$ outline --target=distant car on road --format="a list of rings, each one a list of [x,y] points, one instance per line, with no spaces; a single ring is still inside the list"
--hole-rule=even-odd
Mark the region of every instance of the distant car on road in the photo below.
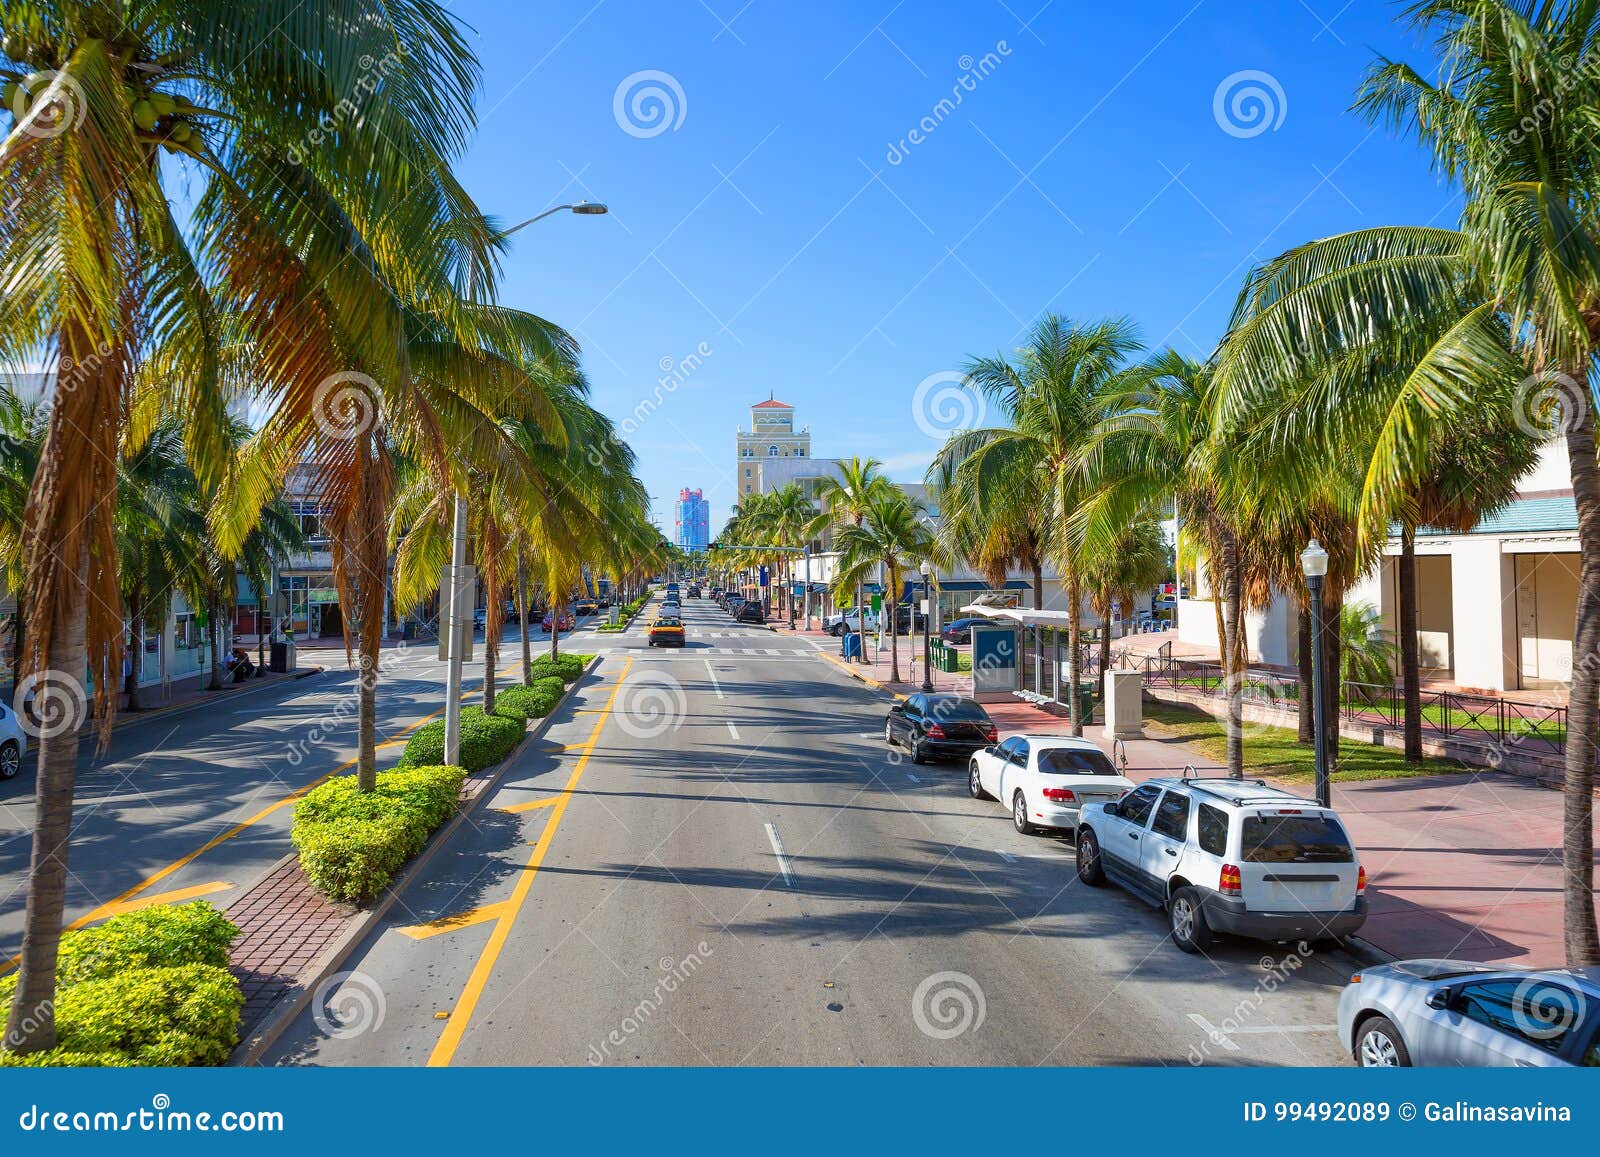
[[[967,617],[954,620],[944,626],[940,633],[943,642],[954,644],[967,644],[971,643],[971,637],[973,624],[988,622],[989,620],[977,617]]]
[[[1335,940],[1357,930],[1367,917],[1366,875],[1335,811],[1257,780],[1187,777],[1150,779],[1116,802],[1090,804],[1081,809],[1077,843],[1077,871],[1083,883],[1096,887],[1109,878],[1168,914],[1172,939],[1185,952],[1204,952],[1217,932],[1270,940]]]
[[[1510,969],[1451,959],[1421,959],[1365,968],[1353,976],[1338,1000],[1338,1037],[1360,1067],[1451,1066],[1492,1067],[1600,1067],[1600,968],[1538,970]]]
[[[0,706],[0,780],[14,779],[20,771],[21,761],[27,750],[27,736],[15,711],[9,707]]]
[[[684,624],[680,618],[663,614],[654,620],[648,632],[648,645],[652,647],[659,645],[683,647],[686,642],[686,634]]]
[[[702,597],[702,589],[697,585],[691,585],[688,590],[688,597],[697,599]]]
[[[1114,801],[1135,787],[1134,782],[1119,774],[1110,759],[1089,739],[1044,735],[1013,735],[1000,744],[974,752],[969,761],[969,792],[974,798],[997,800],[1010,810],[1018,833],[1033,834],[1043,828],[1076,832],[1084,805]]]
[[[764,624],[766,620],[761,604],[757,601],[751,600],[743,603],[738,609],[734,617],[737,623]]]
[[[885,721],[884,739],[887,744],[908,747],[913,763],[921,764],[935,758],[968,758],[981,749],[995,743],[998,738],[998,729],[981,704],[969,698],[953,694],[916,694],[890,708]]]
[[[576,611],[577,615],[582,616],[591,615],[597,613],[598,609],[598,603],[592,599],[583,599],[578,602],[576,606]]]

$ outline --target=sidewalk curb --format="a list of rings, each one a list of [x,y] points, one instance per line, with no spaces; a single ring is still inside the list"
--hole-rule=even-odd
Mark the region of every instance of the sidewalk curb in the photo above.
[[[311,1002],[317,990],[333,975],[366,937],[382,922],[405,888],[481,806],[528,747],[543,736],[559,712],[604,658],[598,655],[591,658],[578,679],[568,685],[551,711],[527,731],[515,750],[496,765],[479,793],[430,836],[422,850],[397,874],[377,900],[365,909],[355,909],[350,923],[296,981],[246,1039],[237,1044],[225,1063],[227,1067],[254,1066]],[[259,878],[263,880],[289,860],[298,858],[298,852],[291,852]],[[237,899],[249,894],[247,889]]]
[[[893,690],[886,684],[855,670],[843,661],[820,650],[815,653],[821,658],[837,667],[853,678],[889,695],[898,700],[904,700],[908,698],[905,694]]]
[[[1390,963],[1401,958],[1354,934],[1345,938],[1344,947],[1346,951],[1363,965],[1372,966]]]

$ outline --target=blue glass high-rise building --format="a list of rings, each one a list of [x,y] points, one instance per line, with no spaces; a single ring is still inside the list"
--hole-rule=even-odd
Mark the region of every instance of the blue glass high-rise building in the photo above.
[[[676,508],[676,543],[682,549],[693,552],[705,551],[710,543],[709,526],[710,522],[709,503],[703,496],[701,489],[683,488],[680,492]]]

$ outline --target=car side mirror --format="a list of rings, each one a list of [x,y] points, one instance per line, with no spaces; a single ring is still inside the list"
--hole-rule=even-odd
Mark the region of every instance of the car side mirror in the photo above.
[[[1120,805],[1116,802],[1111,802],[1104,805],[1104,809],[1105,814],[1115,817],[1120,815]]]
[[[1429,1008],[1437,1010],[1447,1010],[1453,1002],[1453,991],[1447,987],[1432,992],[1426,999],[1426,1003]]]
[[[904,704],[896,703],[889,708],[891,714],[904,714]]]

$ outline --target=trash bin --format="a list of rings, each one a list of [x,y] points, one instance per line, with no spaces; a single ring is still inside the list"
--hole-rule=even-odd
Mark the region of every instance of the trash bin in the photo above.
[[[841,637],[842,649],[842,656],[846,659],[860,659],[863,653],[862,646],[862,636],[856,632],[848,632]]]
[[[417,633],[417,624],[412,621],[406,621],[402,627],[402,639],[405,641],[415,641]]]
[[[274,673],[286,673],[288,669],[288,644],[284,642],[271,642],[270,647],[269,670]]]

